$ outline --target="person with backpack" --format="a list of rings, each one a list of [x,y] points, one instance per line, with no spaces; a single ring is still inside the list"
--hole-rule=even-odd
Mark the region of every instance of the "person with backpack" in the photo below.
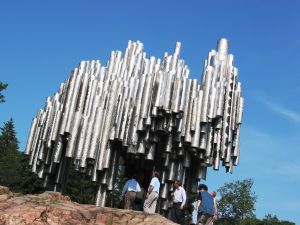
[[[213,222],[213,217],[215,213],[214,202],[213,196],[209,193],[208,192],[208,187],[204,184],[200,184],[198,188],[199,192],[197,199],[197,206],[198,210],[197,221],[198,225],[211,225]]]

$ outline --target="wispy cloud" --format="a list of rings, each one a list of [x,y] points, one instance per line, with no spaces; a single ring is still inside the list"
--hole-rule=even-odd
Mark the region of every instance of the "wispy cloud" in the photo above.
[[[300,164],[297,162],[288,162],[284,163],[280,163],[285,165],[279,166],[275,169],[272,171],[276,174],[289,177],[293,177],[298,179],[300,176]]]
[[[276,104],[270,101],[265,99],[261,99],[261,102],[266,105],[269,109],[275,112],[280,114],[285,117],[298,123],[300,123],[300,114],[294,111],[293,111],[282,105]]]

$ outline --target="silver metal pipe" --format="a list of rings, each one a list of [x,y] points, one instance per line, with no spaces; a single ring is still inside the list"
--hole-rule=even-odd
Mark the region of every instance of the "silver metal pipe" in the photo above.
[[[105,206],[106,194],[113,189],[117,170],[119,155],[125,156],[125,169],[129,170],[128,166],[134,164],[136,169],[160,170],[162,187],[160,208],[164,210],[168,209],[168,192],[173,189],[171,183],[177,178],[187,187],[187,191],[195,191],[196,182],[207,177],[207,167],[212,166],[214,170],[219,170],[220,165],[224,165],[227,172],[233,172],[233,166],[238,165],[240,157],[240,146],[239,142],[244,102],[241,85],[238,81],[238,71],[234,64],[234,57],[228,53],[228,40],[220,39],[216,50],[210,51],[204,65],[202,79],[198,80],[189,78],[190,71],[184,60],[180,59],[180,52],[181,44],[177,42],[173,55],[165,53],[162,59],[151,57],[147,57],[142,43],[129,41],[124,55],[119,51],[113,51],[106,65],[101,65],[99,61],[82,61],[72,72],[69,78],[61,84],[57,93],[47,99],[44,110],[39,110],[32,122],[25,151],[29,156],[29,163],[47,187],[52,182],[50,178],[55,177],[55,190],[60,190],[67,160],[72,160],[77,170],[86,173],[91,177],[91,181],[98,183],[98,190],[96,198],[96,205]]]
[[[32,121],[31,128],[29,133],[27,142],[26,147],[24,154],[29,155],[32,150],[32,142],[35,135],[34,136],[34,132],[35,132],[37,128],[36,129],[37,123],[37,118],[34,118]]]

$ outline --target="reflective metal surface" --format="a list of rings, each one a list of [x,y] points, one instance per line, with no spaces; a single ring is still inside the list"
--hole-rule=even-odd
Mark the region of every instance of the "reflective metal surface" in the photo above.
[[[201,179],[206,179],[208,166],[218,170],[222,164],[228,172],[232,172],[233,166],[238,165],[240,154],[239,142],[244,100],[241,94],[241,83],[237,81],[238,71],[233,64],[233,55],[228,54],[228,40],[220,39],[216,50],[212,50],[205,61],[201,82],[195,79],[188,79],[190,71],[180,56],[181,43],[177,43],[173,55],[165,54],[161,60],[154,57],[147,58],[142,43],[129,41],[124,54],[119,51],[113,51],[106,65],[101,65],[99,61],[82,61],[65,82],[60,85],[59,91],[47,99],[45,109],[39,110],[32,122],[25,153],[30,156],[30,164],[39,177],[44,179],[44,185],[53,190],[60,191],[64,180],[65,171],[69,163],[73,163],[77,169],[90,175],[92,181],[99,185],[95,203],[104,207],[107,193],[113,189],[118,168],[120,156],[124,159],[125,170],[144,173],[142,177],[144,184],[150,181],[151,171],[158,170],[161,174],[162,187],[160,197],[161,210],[168,210],[168,198],[174,179],[180,179],[189,193],[195,190],[195,184]]]

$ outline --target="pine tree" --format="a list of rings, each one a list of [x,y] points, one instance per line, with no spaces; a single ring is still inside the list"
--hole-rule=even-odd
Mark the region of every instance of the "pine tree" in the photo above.
[[[38,193],[43,191],[42,184],[41,180],[38,179],[36,175],[32,173],[28,164],[28,159],[23,153],[19,151],[19,141],[18,141],[13,119],[12,118],[7,122],[5,122],[3,127],[0,127],[0,185],[6,186],[10,188],[14,192],[19,192],[24,194],[33,193]],[[0,82],[0,103],[4,102],[5,98],[1,92],[7,88],[7,84]]]
[[[15,133],[14,123],[12,119],[8,120],[10,121],[4,123],[4,127],[0,128],[1,132],[0,141],[0,158],[1,156],[0,163],[0,181],[2,185],[9,186],[16,183],[15,181],[16,179],[16,171],[18,168],[18,157],[16,156],[18,151],[18,141],[16,137],[16,131]]]
[[[4,127],[0,128],[1,132],[0,141],[0,154],[2,154],[8,151],[17,151],[19,148],[19,143],[17,139],[13,120],[12,117],[9,121],[4,123]]]
[[[0,138],[0,185],[6,186],[10,188],[14,192],[19,192],[24,194],[42,192],[42,187],[41,182],[36,175],[31,172],[28,164],[28,160],[22,152],[18,151],[19,147],[19,142],[17,138],[13,120],[11,118],[8,122],[4,123],[4,127],[0,128],[1,133]]]

